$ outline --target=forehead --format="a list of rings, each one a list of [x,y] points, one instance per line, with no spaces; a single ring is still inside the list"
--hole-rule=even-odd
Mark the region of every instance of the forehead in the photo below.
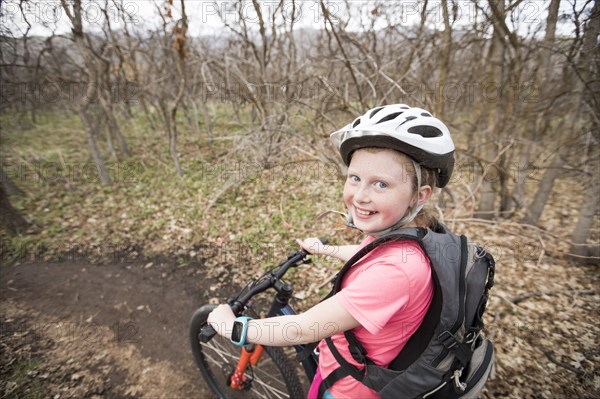
[[[379,160],[398,165],[410,171],[410,170],[414,169],[413,160],[408,156],[396,150],[385,148],[369,147],[367,148],[362,148],[355,151],[351,154],[350,166],[352,165],[352,161],[357,157],[362,161],[370,161]]]
[[[396,176],[401,175],[414,174],[414,166],[411,158],[395,150],[380,148],[364,148],[355,151],[352,155],[351,161],[349,167],[349,171],[357,171],[383,175]]]

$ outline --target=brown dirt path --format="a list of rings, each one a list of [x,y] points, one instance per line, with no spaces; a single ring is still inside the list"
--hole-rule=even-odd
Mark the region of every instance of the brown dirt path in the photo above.
[[[210,281],[203,278],[202,265],[179,267],[158,262],[126,263],[99,265],[83,261],[72,261],[63,263],[34,263],[0,267],[0,340],[1,346],[0,397],[42,397],[65,398],[71,397],[204,398],[209,396],[192,358],[188,341],[188,321],[194,310],[202,304],[208,302]]]

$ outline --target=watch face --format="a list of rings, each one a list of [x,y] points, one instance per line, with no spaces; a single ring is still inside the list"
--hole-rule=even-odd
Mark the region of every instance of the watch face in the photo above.
[[[235,342],[240,342],[241,340],[244,326],[243,322],[235,321],[233,327],[231,340]]]

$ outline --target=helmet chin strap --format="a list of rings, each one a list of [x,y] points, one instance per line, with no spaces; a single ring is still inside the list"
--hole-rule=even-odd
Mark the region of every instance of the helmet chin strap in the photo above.
[[[321,219],[325,216],[331,213],[339,214],[339,215],[343,216],[345,220],[344,223],[347,226],[358,230],[362,232],[363,231],[359,229],[354,225],[352,216],[348,213],[333,210],[329,210],[323,212],[318,215],[317,214],[316,220],[320,220]]]
[[[407,213],[398,222],[387,228],[379,231],[366,233],[367,235],[376,237],[377,238],[385,234],[403,227],[412,222],[424,206],[424,203],[415,207],[409,207]],[[344,224],[347,226],[363,232],[354,224],[352,216],[348,213],[331,210],[322,213],[317,216],[317,221],[329,213],[334,213],[342,215],[345,219]],[[417,205],[418,203],[418,193],[420,192],[421,184],[421,168],[419,164],[413,160],[413,163],[417,180]]]

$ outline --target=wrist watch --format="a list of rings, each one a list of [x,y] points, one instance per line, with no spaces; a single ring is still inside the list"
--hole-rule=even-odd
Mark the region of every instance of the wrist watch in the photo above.
[[[234,322],[232,331],[231,340],[234,344],[238,346],[242,346],[247,345],[246,338],[247,338],[248,322],[253,318],[246,316],[241,316],[236,318]]]

